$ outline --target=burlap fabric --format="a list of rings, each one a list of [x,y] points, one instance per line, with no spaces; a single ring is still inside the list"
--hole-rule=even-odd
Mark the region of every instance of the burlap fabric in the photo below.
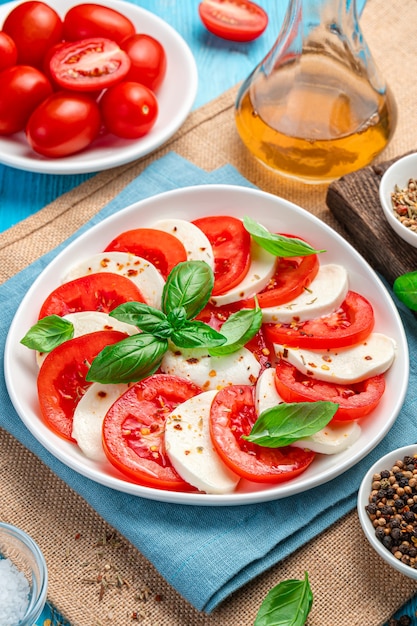
[[[252,624],[262,600],[270,588],[285,578],[301,578],[308,570],[314,594],[314,603],[308,622],[309,626],[379,626],[417,590],[417,584],[388,568],[372,551],[361,533],[356,512],[352,512],[295,554],[257,578],[231,597],[211,615],[200,614],[180,597],[138,551],[104,522],[88,504],[59,479],[31,453],[4,431],[0,431],[0,483],[1,519],[24,528],[41,544],[47,560],[50,574],[49,599],[74,626],[123,626],[138,623],[148,626],[244,626]],[[302,185],[279,178],[257,164],[241,145],[234,126],[233,109],[236,92],[235,87],[214,101],[192,113],[173,139],[151,156],[131,164],[100,173],[74,190],[64,195],[28,219],[0,235],[0,279],[5,280],[65,239],[105,205],[150,163],[170,151],[174,151],[208,172],[230,162],[249,180],[264,190],[274,193],[301,205],[340,231],[340,227],[325,205],[326,187]],[[414,79],[416,53],[414,44],[417,7],[415,0],[369,0],[361,20],[366,39],[397,100],[399,119],[395,138],[379,160],[390,159],[417,147],[417,83]]]

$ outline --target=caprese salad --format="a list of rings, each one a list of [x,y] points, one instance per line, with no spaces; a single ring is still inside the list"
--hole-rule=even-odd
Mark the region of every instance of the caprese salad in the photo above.
[[[342,265],[324,263],[325,250],[317,250],[293,234],[273,234],[252,219],[210,215],[192,222],[175,218],[156,221],[151,228],[137,228],[119,233],[101,253],[78,261],[45,300],[39,312],[39,319],[21,341],[35,351],[39,367],[37,386],[41,417],[54,433],[77,445],[89,459],[116,467],[127,480],[151,488],[221,494],[233,492],[242,479],[258,483],[280,483],[299,475],[320,455],[337,454],[352,445],[361,434],[361,421],[376,408],[385,390],[385,374],[396,357],[396,341],[374,329],[373,305],[362,295],[349,289],[349,275]]]

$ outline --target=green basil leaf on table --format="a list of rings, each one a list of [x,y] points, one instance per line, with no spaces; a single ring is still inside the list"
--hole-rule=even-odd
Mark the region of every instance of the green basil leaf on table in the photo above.
[[[182,348],[209,348],[221,345],[226,342],[226,338],[220,333],[203,322],[196,320],[185,323],[181,329],[174,331],[170,337],[175,346]]]
[[[398,299],[404,303],[410,310],[417,311],[417,271],[413,271],[404,274],[396,278],[393,285],[393,290]]]
[[[108,314],[118,320],[135,326],[144,332],[152,333],[162,323],[166,321],[166,315],[161,311],[145,303],[133,302],[127,302],[118,306]]]
[[[254,626],[304,626],[311,609],[313,601],[313,596],[310,585],[307,572],[306,571],[304,580],[291,579],[283,581],[269,591],[262,604],[255,619]]]
[[[316,433],[326,426],[337,412],[338,404],[325,401],[311,402],[280,403],[276,406],[262,412],[253,426],[250,434],[242,438],[258,445],[273,448],[283,447]]]
[[[210,347],[209,352],[211,356],[218,356],[230,354],[240,349],[254,337],[259,330],[262,324],[262,309],[258,306],[254,309],[243,309],[231,315],[221,327],[221,334],[225,336],[227,341],[221,346],[213,348]]]
[[[260,224],[251,218],[244,216],[244,225],[246,229],[251,235],[254,240],[263,248],[273,255],[279,257],[287,257],[306,256],[325,252],[325,250],[316,250],[307,243],[299,239],[272,233]]]
[[[73,338],[74,332],[73,324],[69,321],[57,315],[51,315],[43,318],[30,328],[26,335],[22,338],[20,343],[31,349],[37,350],[44,353],[48,353],[65,341]]]
[[[195,318],[208,302],[211,295],[214,284],[214,275],[209,265],[203,261],[186,261],[176,265],[171,271],[164,286],[162,297],[162,311],[167,315],[172,311],[178,307],[184,307],[186,314],[188,320]]]

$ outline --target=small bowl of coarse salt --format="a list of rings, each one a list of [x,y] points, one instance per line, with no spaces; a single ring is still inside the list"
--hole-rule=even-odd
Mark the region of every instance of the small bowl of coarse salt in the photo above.
[[[412,153],[400,158],[396,161],[386,170],[381,179],[379,187],[379,192],[380,202],[386,219],[396,234],[413,247],[417,247],[417,153]]]
[[[0,626],[32,626],[40,616],[45,605],[47,592],[48,576],[46,563],[40,548],[28,534],[14,526],[0,522]]]
[[[360,523],[364,533],[370,544],[384,561],[407,577],[417,580],[417,443],[393,450],[381,458],[370,467],[362,481],[358,492],[357,507]]]

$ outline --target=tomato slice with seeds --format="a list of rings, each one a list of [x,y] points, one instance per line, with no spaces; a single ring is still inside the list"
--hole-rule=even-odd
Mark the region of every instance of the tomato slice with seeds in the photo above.
[[[242,439],[242,435],[248,435],[257,418],[253,397],[253,387],[242,385],[224,387],[215,397],[212,404],[210,414],[210,430],[214,446],[219,455],[227,466],[240,476],[251,481],[266,483],[273,483],[282,482],[293,478],[306,470],[315,457],[315,452],[290,447],[280,448],[269,448],[257,445]]]
[[[113,41],[100,37],[96,37],[68,43],[57,48],[49,62],[50,73],[53,79],[61,88],[78,91],[95,91],[103,89],[120,82],[128,73],[131,63],[127,54]]]
[[[305,375],[290,364],[282,360],[277,364],[275,383],[279,394],[285,402],[328,401],[338,403],[339,407],[332,421],[350,421],[359,419],[371,413],[378,404],[385,390],[385,379],[383,375],[371,377],[361,382],[348,385],[321,381]]]
[[[296,319],[290,324],[264,324],[264,330],[269,340],[273,343],[312,349],[343,347],[361,342],[367,337],[374,327],[374,314],[372,306],[368,300],[358,293],[349,291],[341,307],[329,315],[298,323]]]
[[[122,340],[127,336],[120,331],[105,330],[86,334],[64,342],[58,346],[47,355],[39,371],[37,383],[39,402],[42,417],[53,432],[70,441],[75,441],[72,437],[72,424],[74,412],[78,402],[92,383],[85,380],[90,365],[93,360],[104,347]]]
[[[215,281],[212,296],[223,294],[240,283],[246,275],[250,266],[250,254],[251,238],[242,221],[230,216],[212,216],[195,219],[192,223],[199,227],[208,238],[213,249]]]
[[[164,437],[166,416],[180,404],[201,392],[201,388],[187,380],[172,375],[156,374],[137,383],[130,388],[114,403],[105,416],[103,424],[103,442],[104,450],[110,462],[133,481],[143,485],[160,489],[188,491],[195,490],[179,476],[171,464],[165,450]]]
[[[39,319],[52,314],[63,316],[70,313],[82,311],[97,311],[108,313],[121,304],[129,301],[146,302],[137,286],[127,277],[109,272],[100,272],[80,277],[62,284],[49,294],[42,306],[39,315]]]
[[[150,228],[139,228],[123,232],[110,242],[104,251],[110,251],[127,252],[146,259],[156,267],[164,278],[166,279],[171,270],[179,263],[187,260],[187,253],[184,246],[180,240],[170,233]]]
[[[249,0],[203,0],[199,6],[199,14],[202,21],[206,28],[212,33],[224,39],[242,42],[251,41],[260,36],[264,31],[268,23],[268,17],[263,8]]]

